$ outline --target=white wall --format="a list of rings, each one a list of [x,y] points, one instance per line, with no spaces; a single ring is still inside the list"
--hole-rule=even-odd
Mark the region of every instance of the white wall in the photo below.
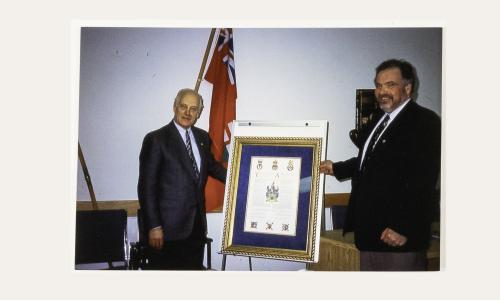
[[[404,58],[416,66],[420,82],[419,96],[417,102],[441,115],[442,32],[440,28],[375,28],[256,29],[237,29],[233,31],[238,95],[237,106],[237,119],[264,119],[269,120],[322,119],[330,121],[327,157],[333,160],[346,159],[357,153],[347,133],[354,128],[355,89],[373,87],[374,67],[387,58]],[[79,105],[79,137],[98,201],[137,199],[138,158],[143,137],[148,132],[167,124],[173,118],[172,103],[179,88],[194,87],[210,29],[155,28],[87,28],[81,30],[80,94]],[[221,214],[208,214],[209,234],[214,240],[212,257],[214,268],[220,268],[221,256],[216,254],[220,244]],[[253,259],[255,270],[289,270],[304,269],[304,264],[267,260]],[[207,130],[211,95],[211,85],[203,81],[200,91],[205,100],[205,111],[196,125]],[[339,183],[332,178],[327,178],[325,192],[350,192],[350,182]],[[77,200],[88,200],[90,197],[79,165],[77,187]],[[228,257],[227,270],[248,270],[247,258]]]

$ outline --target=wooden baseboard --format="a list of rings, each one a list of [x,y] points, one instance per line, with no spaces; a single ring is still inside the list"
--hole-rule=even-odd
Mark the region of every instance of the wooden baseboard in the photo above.
[[[98,201],[97,204],[99,209],[126,209],[128,216],[136,216],[139,205],[138,200],[133,199],[131,200],[120,200]],[[349,198],[350,193],[326,193],[324,199],[325,207],[330,207],[334,205],[347,205]],[[77,210],[92,210],[92,206],[90,201],[77,201]],[[220,213],[221,210],[213,212],[216,213]]]
[[[326,193],[324,196],[324,206],[327,207],[331,207],[334,205],[338,205],[347,206],[349,201],[350,193]]]
[[[113,209],[125,209],[128,216],[136,216],[138,208],[139,208],[139,204],[138,200],[113,200],[109,201],[97,201],[98,209],[102,210]],[[91,201],[77,201],[77,210],[92,210]]]

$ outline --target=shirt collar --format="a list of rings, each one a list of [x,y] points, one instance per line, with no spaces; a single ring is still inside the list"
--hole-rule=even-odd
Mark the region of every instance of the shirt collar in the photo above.
[[[407,98],[404,102],[391,112],[389,113],[388,114],[391,120],[393,120],[407,104],[408,104],[411,99],[412,98]]]
[[[175,125],[181,136],[185,143],[186,136],[185,138],[186,130],[188,131],[190,135],[192,135],[192,131],[190,126],[188,129],[186,129],[178,124],[174,119],[173,122]]]

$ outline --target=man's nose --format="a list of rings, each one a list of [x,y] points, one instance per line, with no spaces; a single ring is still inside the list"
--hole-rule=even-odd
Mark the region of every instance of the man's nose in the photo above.
[[[380,88],[380,94],[385,94],[387,90],[387,87],[384,85],[383,84]]]

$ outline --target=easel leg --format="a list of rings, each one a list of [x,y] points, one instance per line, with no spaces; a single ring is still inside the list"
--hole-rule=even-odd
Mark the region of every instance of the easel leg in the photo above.
[[[225,271],[226,263],[226,254],[224,254],[222,258],[222,262],[221,271]],[[252,264],[251,257],[248,257],[249,261],[249,270],[252,271]]]
[[[221,271],[225,271],[226,263],[226,254],[224,254],[222,260],[222,264]]]
[[[212,269],[211,264],[211,244],[209,241],[207,244],[207,269],[210,270]]]

